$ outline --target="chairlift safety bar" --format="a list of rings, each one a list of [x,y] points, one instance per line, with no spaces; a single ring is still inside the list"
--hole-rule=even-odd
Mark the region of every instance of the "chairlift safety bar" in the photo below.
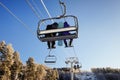
[[[67,28],[62,28],[49,30],[43,30],[38,33],[38,34],[43,35],[44,34],[55,33],[68,31],[73,31],[77,30],[77,28],[72,26],[71,26]]]
[[[56,61],[43,61],[46,63],[56,63]]]

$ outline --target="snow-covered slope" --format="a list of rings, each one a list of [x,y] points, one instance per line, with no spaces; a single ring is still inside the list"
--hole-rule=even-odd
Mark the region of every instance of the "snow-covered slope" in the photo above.
[[[94,73],[90,72],[83,72],[79,73],[76,73],[75,76],[78,80],[97,80],[96,75]]]

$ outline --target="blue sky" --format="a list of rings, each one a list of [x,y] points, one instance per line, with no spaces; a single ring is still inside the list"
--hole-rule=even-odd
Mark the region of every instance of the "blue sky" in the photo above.
[[[67,7],[67,14],[71,14],[77,16],[77,17],[79,21],[79,38],[74,40],[73,44],[76,54],[78,57],[83,66],[82,70],[88,70],[93,67],[111,67],[120,68],[120,63],[119,65],[120,57],[119,59],[120,53],[120,0],[63,0],[65,3]],[[37,4],[42,14],[43,15],[39,14],[40,15],[40,19],[37,17],[28,5],[25,0],[0,0],[4,5],[8,8],[20,19],[27,25],[32,32],[28,30],[25,26],[18,21],[9,13],[1,6],[0,7],[0,41],[5,40],[7,44],[12,42],[12,46],[13,46],[16,52],[17,50],[20,54],[20,57],[23,63],[25,63],[29,57],[33,57],[36,63],[44,64],[44,60],[46,56],[47,56],[49,51],[47,47],[46,43],[40,42],[37,37],[36,33],[38,22],[39,20],[43,18],[48,18],[48,16],[44,8],[39,0],[34,0]],[[64,46],[60,47],[56,45],[57,49],[53,50],[52,49],[52,54],[56,55],[57,59],[57,63],[54,65],[49,65],[47,66],[54,67],[65,67],[66,65],[64,62],[67,57],[75,56],[73,49],[74,48],[64,48]],[[52,17],[57,16],[62,13],[59,5],[58,0],[43,0],[50,13]],[[32,0],[29,1],[32,2]]]

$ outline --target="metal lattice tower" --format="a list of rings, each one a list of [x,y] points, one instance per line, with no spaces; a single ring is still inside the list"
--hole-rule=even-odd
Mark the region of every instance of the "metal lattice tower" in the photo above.
[[[77,64],[79,64],[79,61],[77,57],[71,57],[67,58],[65,62],[66,64],[70,64],[71,66],[71,72],[70,70],[71,74],[71,80],[74,80],[74,74],[73,76],[74,73],[73,68],[74,70],[74,66],[72,65]],[[81,64],[80,67],[78,68],[81,68]]]

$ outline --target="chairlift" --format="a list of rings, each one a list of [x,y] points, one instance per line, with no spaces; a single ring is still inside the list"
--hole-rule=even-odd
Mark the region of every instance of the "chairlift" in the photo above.
[[[77,66],[75,64],[74,67],[75,71],[77,68]]]
[[[65,15],[66,13],[66,7],[64,3],[59,3],[62,4],[64,7],[64,13],[58,17],[49,18],[40,20],[38,23],[37,34],[38,39],[43,42],[51,41],[62,40],[67,39],[71,39],[78,38],[78,20],[76,16],[72,15]],[[71,27],[64,28],[60,28],[48,30],[43,30],[40,28],[44,26],[41,25],[47,21],[54,20],[67,19],[65,18],[69,18],[73,19],[73,21],[74,25],[69,26]],[[66,32],[67,31],[72,32],[72,34],[66,35],[57,35],[53,37],[45,37],[45,34],[57,33],[62,32]]]
[[[79,64],[76,64],[76,67],[79,68],[77,69],[82,68],[82,64],[81,63],[77,63]]]
[[[74,69],[76,70],[77,69],[82,68],[82,64],[80,63],[78,63],[74,65]]]
[[[55,55],[50,55],[46,56],[46,57],[44,62],[47,63],[51,63],[49,64],[56,63],[56,62],[57,59]]]

